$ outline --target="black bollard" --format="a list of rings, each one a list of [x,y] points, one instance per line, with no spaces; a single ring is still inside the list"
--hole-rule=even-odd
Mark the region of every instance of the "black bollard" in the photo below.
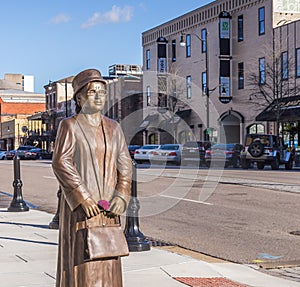
[[[58,202],[57,210],[55,215],[52,220],[49,224],[49,229],[59,229],[59,212],[60,208],[61,194],[62,190],[61,192],[61,188],[60,186],[57,192]]]
[[[20,159],[17,153],[16,152],[14,159],[13,158],[14,170],[14,179],[13,184],[14,190],[13,199],[8,209],[9,212],[18,212],[29,211],[29,207],[27,206],[25,201],[23,200],[22,193],[22,188],[23,184],[20,178]]]
[[[124,231],[128,245],[129,251],[146,251],[150,250],[150,244],[149,242],[139,228],[139,223],[138,212],[140,208],[139,200],[137,198],[137,164],[133,159],[133,171],[132,180],[131,199],[127,210],[125,231]]]

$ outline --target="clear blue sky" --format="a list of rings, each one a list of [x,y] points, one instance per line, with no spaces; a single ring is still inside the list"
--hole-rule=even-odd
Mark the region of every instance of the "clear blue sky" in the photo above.
[[[77,73],[86,68],[98,68],[104,76],[108,74],[108,66],[118,63],[125,64],[142,64],[142,56],[141,33],[147,30],[211,2],[210,0],[187,0],[183,1],[169,0],[144,0],[140,1],[132,0],[123,1],[85,0],[16,0],[1,2],[0,33],[1,37],[0,52],[0,78],[3,78],[5,73],[17,73],[35,76],[35,92],[44,93],[44,86],[50,81],[54,81]]]

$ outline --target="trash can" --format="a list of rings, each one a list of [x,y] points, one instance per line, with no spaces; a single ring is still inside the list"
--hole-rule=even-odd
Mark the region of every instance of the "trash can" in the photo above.
[[[296,167],[300,167],[300,150],[299,150],[295,152],[295,165],[294,166]]]

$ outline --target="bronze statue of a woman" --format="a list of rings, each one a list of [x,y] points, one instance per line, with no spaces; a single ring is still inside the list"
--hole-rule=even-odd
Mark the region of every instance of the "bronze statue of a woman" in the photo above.
[[[74,98],[76,105],[76,114],[61,121],[58,130],[52,162],[53,170],[62,190],[60,210],[59,245],[56,287],[63,287],[122,287],[122,281],[121,258],[117,257],[93,260],[89,260],[86,250],[86,237],[83,231],[79,236],[76,229],[77,223],[96,216],[100,213],[99,200],[110,202],[110,211],[116,218],[126,210],[130,197],[132,169],[132,163],[121,127],[118,123],[102,115],[106,98],[106,82],[97,69],[89,69],[81,72],[75,76],[72,83],[74,91]]]

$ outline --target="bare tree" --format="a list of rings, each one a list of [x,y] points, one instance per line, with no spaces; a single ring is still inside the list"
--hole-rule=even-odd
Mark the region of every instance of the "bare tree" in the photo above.
[[[273,62],[265,62],[264,70],[260,70],[260,73],[250,72],[248,80],[251,91],[249,99],[256,108],[257,111],[261,111],[263,106],[266,108],[272,104],[272,109],[275,114],[276,122],[277,134],[279,134],[279,124],[283,110],[283,104],[282,100],[283,98],[295,96],[300,91],[299,87],[295,86],[291,79],[295,76],[288,72],[293,71],[293,63],[292,59],[285,59],[285,62],[289,64],[289,66],[283,62],[283,54],[279,54],[277,55],[273,55]]]
[[[173,112],[177,109],[184,109],[187,105],[182,97],[186,92],[187,87],[185,79],[180,76],[181,72],[180,66],[173,64],[175,63],[170,63],[169,66],[168,73],[158,75],[158,107],[165,108]]]
[[[173,130],[172,131],[173,142],[175,143],[177,139],[175,124],[175,116],[178,111],[187,107],[187,105],[182,97],[187,89],[185,79],[179,76],[180,74],[180,67],[174,64],[175,63],[170,63],[168,73],[158,75],[158,103],[157,101],[158,110],[168,123],[169,121],[169,130]]]

